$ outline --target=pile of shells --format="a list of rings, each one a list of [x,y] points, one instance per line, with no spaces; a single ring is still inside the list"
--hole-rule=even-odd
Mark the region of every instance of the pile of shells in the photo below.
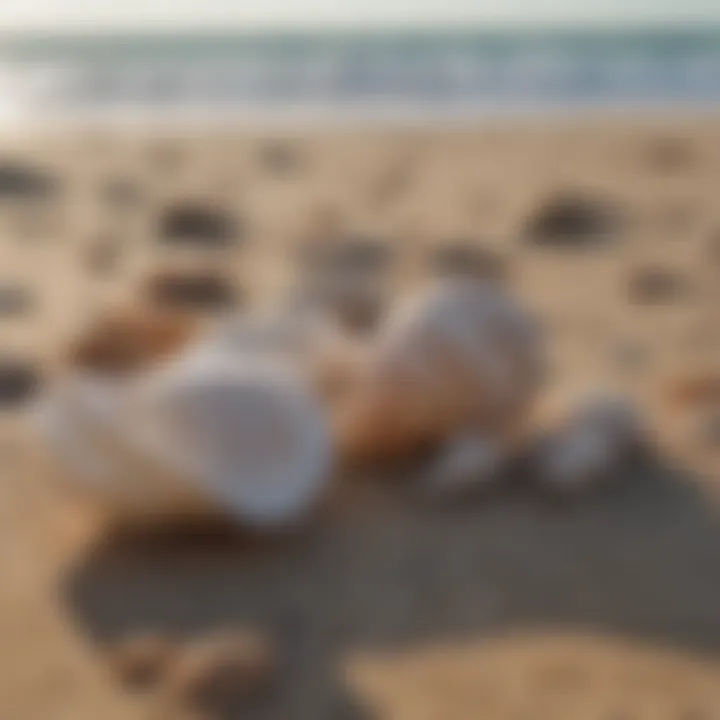
[[[305,518],[327,490],[335,460],[358,462],[402,457],[431,447],[437,455],[428,475],[431,489],[443,491],[480,484],[492,479],[519,448],[544,378],[544,352],[538,325],[497,283],[466,278],[447,280],[394,307],[373,338],[349,339],[333,317],[289,307],[263,316],[243,315],[203,325],[191,313],[153,312],[145,308],[107,318],[78,341],[71,352],[68,370],[46,400],[41,414],[45,435],[75,484],[119,516],[148,518],[220,514],[254,526],[271,527]],[[541,482],[548,487],[581,489],[608,476],[640,437],[641,429],[626,401],[602,398],[579,406],[541,444],[535,462]]]

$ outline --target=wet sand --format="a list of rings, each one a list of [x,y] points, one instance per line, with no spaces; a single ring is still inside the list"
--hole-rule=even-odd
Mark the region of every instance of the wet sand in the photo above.
[[[673,374],[720,368],[720,130],[714,117],[523,124],[452,130],[347,129],[288,132],[200,132],[193,137],[91,132],[7,140],[0,154],[0,387],[1,418],[0,563],[6,573],[0,588],[0,717],[24,720],[157,717],[155,696],[130,693],[111,673],[106,653],[111,643],[139,632],[165,631],[185,637],[245,624],[269,629],[284,660],[276,694],[248,718],[329,718],[714,718],[720,716],[720,568],[720,529],[716,497],[720,464],[720,431],[701,425],[699,414],[668,409],[663,392]],[[114,533],[51,486],[53,469],[29,430],[24,401],[56,372],[62,348],[74,330],[105,307],[134,295],[147,273],[162,271],[171,277],[155,284],[150,299],[217,311],[261,307],[302,281],[301,258],[339,242],[351,246],[355,258],[374,256],[374,302],[380,314],[399,296],[447,272],[492,274],[533,308],[543,322],[552,361],[547,396],[608,384],[634,397],[658,436],[659,453],[652,466],[624,477],[612,491],[567,502],[543,495],[517,478],[503,490],[444,507],[418,503],[413,468],[338,480],[338,491],[308,527],[272,541],[240,536],[141,538]]]

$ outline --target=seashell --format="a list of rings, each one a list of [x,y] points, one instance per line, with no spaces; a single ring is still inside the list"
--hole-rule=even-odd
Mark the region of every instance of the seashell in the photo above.
[[[130,399],[133,394],[132,381],[126,378],[112,377],[79,371],[53,388],[38,408],[38,425],[54,459],[57,478],[66,490],[107,510],[110,515],[124,519],[171,518],[180,515],[206,514],[210,509],[202,495],[163,463],[132,443],[127,435]]]
[[[146,444],[154,456],[163,458],[198,491],[220,510],[249,523],[264,525],[290,521],[307,511],[327,483],[332,459],[331,437],[324,408],[301,373],[265,357],[247,358],[204,352],[192,355],[176,365],[142,378],[137,389],[139,401],[133,426],[137,442]]]
[[[424,486],[432,495],[453,495],[471,489],[490,485],[497,479],[507,457],[504,449],[500,444],[482,436],[470,434],[455,437],[444,447],[436,461],[430,469]]]
[[[65,360],[71,369],[86,371],[99,375],[114,377],[142,370],[164,359],[170,358],[192,343],[199,333],[198,321],[188,313],[143,307],[113,311],[97,319],[71,342]]]
[[[223,344],[227,337],[202,337],[177,351],[174,357],[128,374],[112,375],[81,367],[60,383],[45,404],[41,419],[45,435],[76,487],[93,496],[114,514],[132,518],[181,517],[198,514],[222,514],[259,525],[282,523],[296,518],[309,509],[326,484],[331,462],[331,442],[325,411],[302,372],[272,354],[249,334],[235,350]]]
[[[644,430],[631,403],[623,398],[611,396],[597,396],[584,399],[551,434],[541,442],[535,459],[537,471],[542,484],[552,489],[573,492],[589,489],[610,480],[614,472],[618,471],[644,441]]]
[[[454,280],[442,283],[400,307],[387,321],[363,368],[351,398],[340,410],[338,422],[341,447],[351,457],[374,457],[402,455],[427,444],[443,442],[460,433],[472,431],[491,439],[512,434],[523,418],[540,384],[542,367],[539,337],[535,323],[513,300],[494,284],[463,280]]]

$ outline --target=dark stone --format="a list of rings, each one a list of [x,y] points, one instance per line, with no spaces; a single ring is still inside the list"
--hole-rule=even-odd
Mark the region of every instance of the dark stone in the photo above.
[[[17,359],[0,359],[0,408],[17,407],[31,398],[37,390],[40,384],[39,374],[33,365],[25,361]]]
[[[179,245],[198,245],[208,247],[226,247],[239,237],[241,229],[233,218],[220,209],[198,204],[181,204],[166,208],[161,214],[159,221],[159,233],[162,240],[168,243]]]
[[[620,215],[616,208],[606,202],[578,193],[571,192],[559,194],[547,201],[530,216],[525,228],[525,238],[536,246],[552,249],[578,249],[592,247],[605,242],[620,230]]]
[[[686,297],[690,294],[691,288],[687,278],[679,274],[673,268],[655,267],[649,266],[632,271],[628,281],[628,293],[630,301],[635,304],[646,305],[673,303]]]
[[[0,161],[0,199],[21,200],[46,200],[56,193],[59,187],[58,181],[46,171],[34,166],[10,160]]]
[[[33,310],[35,303],[35,299],[30,289],[24,286],[15,284],[10,284],[4,285],[0,284],[0,317],[14,317],[27,315]]]
[[[469,241],[456,241],[439,246],[432,252],[430,260],[432,267],[439,276],[464,276],[495,281],[504,279],[507,275],[508,268],[506,258],[498,252]]]
[[[240,302],[237,289],[229,280],[213,273],[199,273],[173,273],[159,274],[149,280],[146,286],[146,294],[153,303],[159,306],[185,310],[215,311],[236,307]]]

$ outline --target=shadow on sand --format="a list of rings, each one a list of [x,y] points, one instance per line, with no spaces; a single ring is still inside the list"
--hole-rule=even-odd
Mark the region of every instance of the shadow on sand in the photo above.
[[[143,538],[118,535],[105,538],[69,572],[64,592],[75,619],[94,640],[105,641],[138,631],[156,630],[192,634],[233,625],[258,624],[276,633],[287,668],[269,718],[354,718],[338,677],[338,660],[353,650],[408,647],[429,641],[488,636],[516,628],[568,628],[624,635],[712,655],[720,651],[720,568],[720,523],[717,511],[692,480],[667,468],[649,467],[609,493],[559,504],[524,487],[450,507],[423,506],[413,502],[409,485],[364,484],[353,489],[354,496],[307,531],[275,541],[259,542],[236,536]]]

